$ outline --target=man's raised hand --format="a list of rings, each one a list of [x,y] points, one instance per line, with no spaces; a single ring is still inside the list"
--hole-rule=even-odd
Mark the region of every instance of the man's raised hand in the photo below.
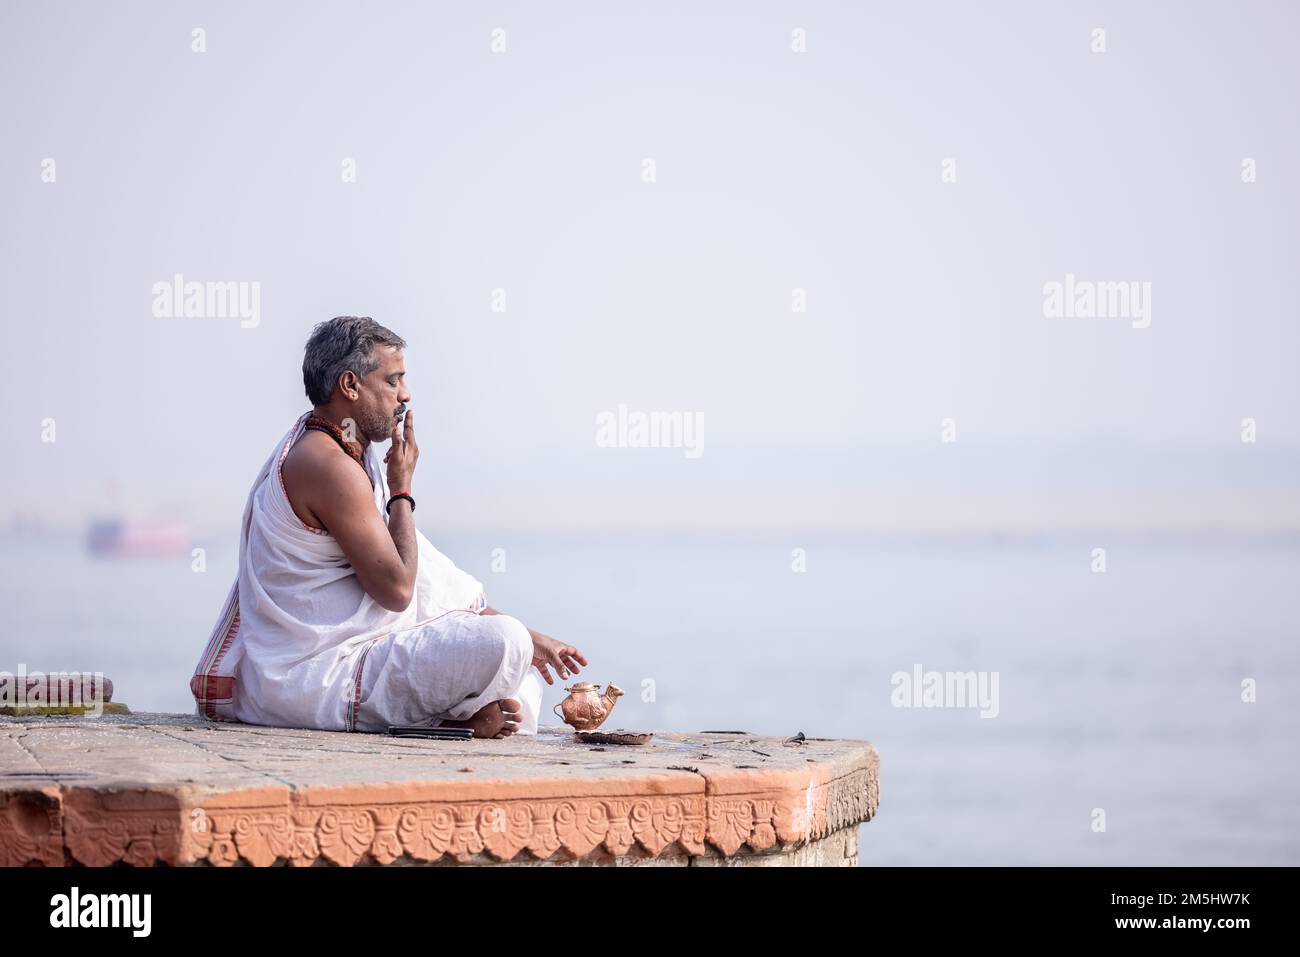
[[[413,425],[413,413],[409,408],[405,414],[404,424],[394,423],[391,435],[391,445],[384,459],[387,466],[387,475],[390,491],[410,491],[411,483],[419,452]]]

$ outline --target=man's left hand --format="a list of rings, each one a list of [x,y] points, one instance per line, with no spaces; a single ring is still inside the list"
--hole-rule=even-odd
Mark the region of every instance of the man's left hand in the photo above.
[[[580,651],[572,645],[568,645],[539,632],[530,630],[533,641],[534,651],[532,664],[537,667],[549,685],[553,685],[554,681],[547,669],[552,666],[560,679],[567,679],[571,673],[576,674],[580,671],[578,664],[586,666],[587,661]]]

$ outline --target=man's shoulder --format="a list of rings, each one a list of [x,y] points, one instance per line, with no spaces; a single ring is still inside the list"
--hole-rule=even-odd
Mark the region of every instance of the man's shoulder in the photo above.
[[[307,430],[286,453],[281,469],[281,476],[291,505],[303,520],[318,528],[320,523],[313,511],[316,506],[323,507],[342,490],[345,500],[368,498],[373,494],[367,478],[357,467],[355,461],[342,450],[332,438],[316,430]],[[320,496],[326,489],[330,493],[324,500]]]
[[[343,466],[350,465],[355,468],[353,461],[330,436],[314,429],[305,431],[287,452],[283,461],[282,472],[287,481],[291,476],[308,482],[328,478],[347,471]]]

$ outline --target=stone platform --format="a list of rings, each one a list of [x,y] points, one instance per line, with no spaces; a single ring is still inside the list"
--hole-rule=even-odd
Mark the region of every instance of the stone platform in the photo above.
[[[664,865],[856,865],[859,825],[875,816],[879,798],[878,754],[867,741],[762,737],[743,732],[657,733],[648,745],[584,745],[564,725],[502,740],[450,741],[212,723],[191,715],[139,713],[93,717],[0,717],[0,866],[45,865]]]

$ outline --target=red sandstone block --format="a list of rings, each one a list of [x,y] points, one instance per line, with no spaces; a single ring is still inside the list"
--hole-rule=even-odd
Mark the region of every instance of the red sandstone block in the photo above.
[[[34,671],[18,674],[0,671],[0,707],[53,707],[94,703],[98,701],[107,703],[112,701],[113,683],[101,674],[88,672],[45,672]]]

